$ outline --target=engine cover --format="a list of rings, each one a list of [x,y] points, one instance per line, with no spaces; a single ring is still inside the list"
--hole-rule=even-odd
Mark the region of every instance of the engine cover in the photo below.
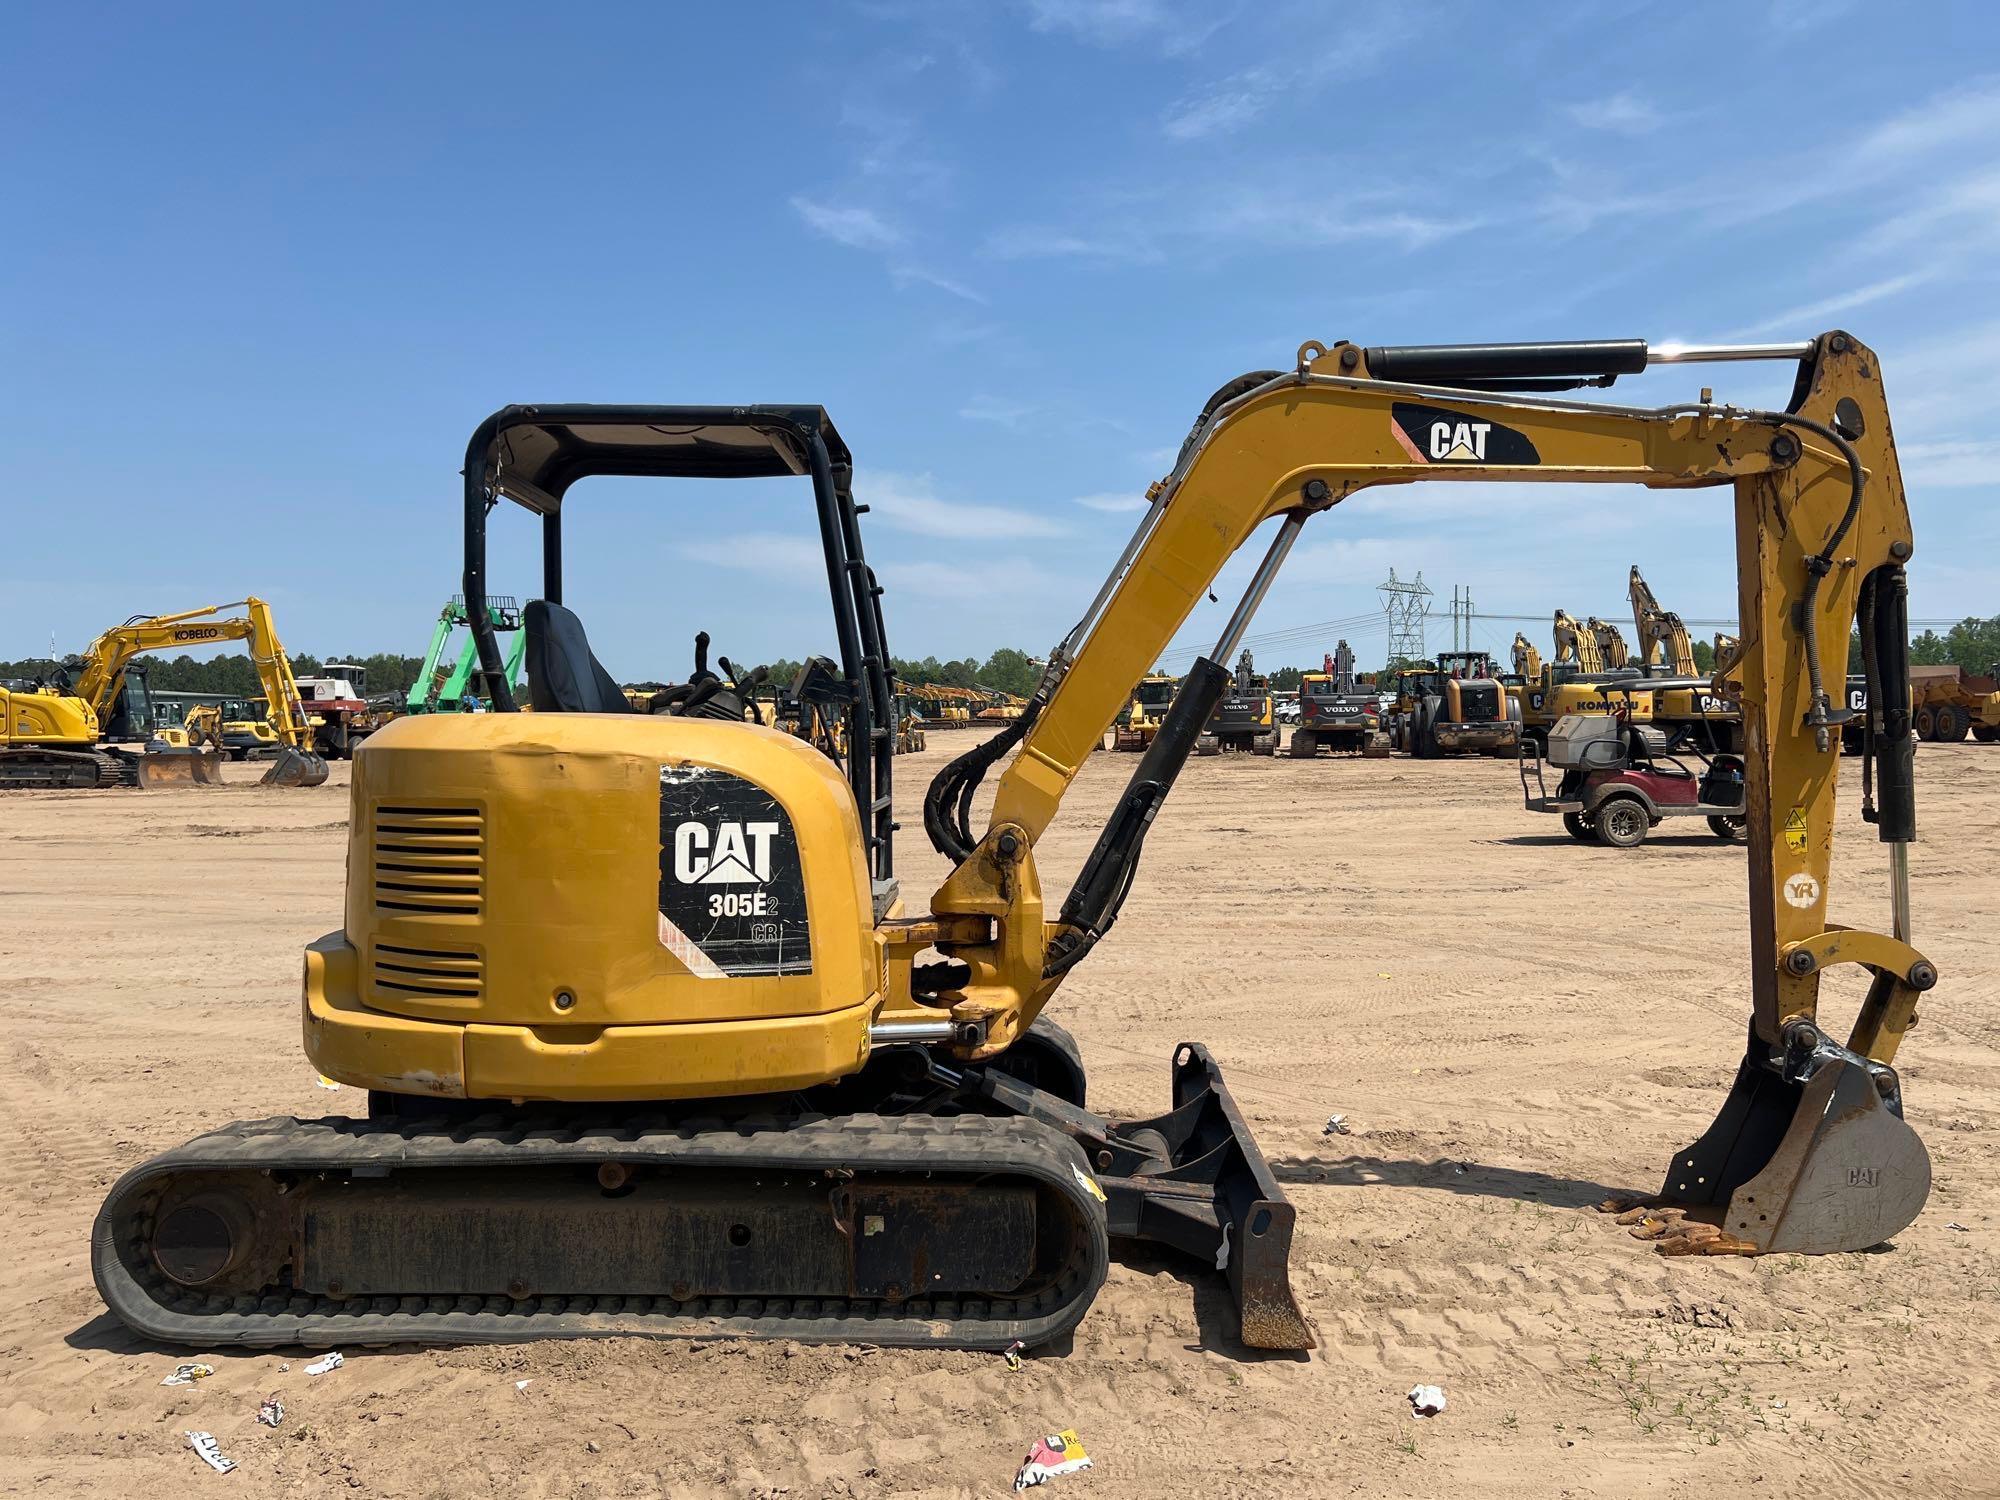
[[[853,1070],[865,1055],[868,1012],[880,1001],[882,965],[853,794],[835,766],[806,743],[757,725],[656,716],[524,714],[418,715],[396,721],[366,740],[355,758],[344,929],[308,953],[307,1046],[331,1077],[402,1092],[554,1098],[658,1098],[796,1088]],[[458,1055],[455,1068],[368,1065],[313,1050],[334,1026],[357,1027],[360,1014],[375,1018],[377,1051],[432,1057],[441,1041]],[[319,966],[319,1022],[314,1024],[314,966]]]

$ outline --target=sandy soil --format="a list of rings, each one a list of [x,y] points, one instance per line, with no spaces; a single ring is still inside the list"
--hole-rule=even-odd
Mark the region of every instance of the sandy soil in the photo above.
[[[1930,1207],[1890,1250],[1828,1259],[1665,1261],[1590,1209],[1609,1189],[1648,1188],[1713,1114],[1739,1051],[1746,1007],[1743,854],[1691,829],[1626,853],[1581,847],[1519,806],[1511,766],[1495,762],[1197,760],[1161,818],[1124,920],[1066,987],[1053,1012],[1083,1040],[1097,1108],[1150,1113],[1164,1098],[1173,1043],[1208,1040],[1300,1212],[1293,1281],[1323,1343],[1311,1358],[1254,1358],[1236,1345],[1213,1273],[1156,1258],[1122,1262],[1069,1349],[1010,1373],[996,1356],[645,1342],[351,1354],[344,1370],[308,1381],[297,1355],[216,1355],[217,1375],[189,1390],[162,1389],[178,1353],[141,1345],[104,1314],[89,1279],[85,1241],[96,1205],[117,1174],[144,1156],[229,1118],[360,1109],[357,1097],[320,1091],[299,1054],[295,997],[301,945],[338,922],[346,808],[345,768],[323,789],[10,794],[0,804],[0,1225],[0,1494],[742,1495],[995,1495],[1037,1431],[1077,1427],[1097,1467],[1054,1482],[1056,1495],[1627,1495],[1662,1486],[1687,1494],[1967,1495],[2000,1493],[2000,1174],[1990,1154],[2000,1103],[1994,902],[2000,859],[2000,748],[1922,747],[1924,841],[1913,858],[1918,940],[1945,975],[1902,1056],[1910,1112],[1938,1168]],[[1096,757],[1041,853],[1051,886],[1064,889],[1131,760]],[[1854,817],[1848,785],[1834,888],[1836,916],[1885,926],[1883,857]],[[900,870],[918,901],[943,867],[908,816]],[[184,1428],[209,1429],[242,1467],[214,1476],[183,1445]],[[1415,1422],[1402,1396],[1418,1380],[1447,1388],[1448,1412]],[[911,798],[952,740],[898,764]],[[254,1425],[258,1399],[277,1390],[288,1406],[281,1430]],[[1353,1133],[1321,1135],[1335,1111]]]

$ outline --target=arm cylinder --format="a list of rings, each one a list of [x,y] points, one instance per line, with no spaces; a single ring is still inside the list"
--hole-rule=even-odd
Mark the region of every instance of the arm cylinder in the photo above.
[[[1914,750],[1911,729],[1907,575],[1901,565],[1881,568],[1874,578],[1873,639],[1865,660],[1872,669],[1868,685],[1869,717],[1879,784],[1878,838],[1883,842],[1906,843],[1915,838]]]
[[[1067,968],[1111,925],[1130,885],[1150,825],[1194,747],[1231,678],[1228,670],[1213,660],[1199,657],[1188,673],[1064,903],[1060,920],[1072,930],[1051,949],[1051,969]]]

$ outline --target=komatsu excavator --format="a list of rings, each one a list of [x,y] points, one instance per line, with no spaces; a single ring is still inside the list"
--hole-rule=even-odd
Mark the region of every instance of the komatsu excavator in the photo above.
[[[1554,611],[1552,630],[1555,653],[1546,663],[1518,632],[1513,657],[1520,680],[1506,685],[1521,727],[1518,751],[1524,757],[1547,754],[1550,733],[1566,714],[1618,714],[1632,724],[1650,724],[1655,709],[1652,693],[1620,692],[1615,698],[1606,691],[1607,685],[1626,684],[1640,675],[1630,666],[1615,670],[1607,668],[1601,643],[1610,644],[1599,620],[1582,623],[1559,608]],[[1614,644],[1622,651],[1622,637]]]
[[[940,770],[923,798],[923,827],[953,870],[909,912],[895,878],[883,592],[863,555],[849,453],[821,407],[526,406],[497,412],[466,450],[464,587],[493,713],[397,719],[356,756],[344,921],[306,950],[301,1011],[310,1064],[369,1096],[369,1115],[226,1125],[131,1169],[113,1188],[94,1226],[93,1273],[109,1308],[145,1336],[180,1345],[382,1344],[645,1333],[1000,1348],[1047,1343],[1079,1322],[1105,1276],[1111,1238],[1164,1244],[1230,1284],[1246,1345],[1297,1350],[1314,1342],[1287,1278],[1294,1216],[1206,1047],[1177,1046],[1165,1113],[1117,1121],[1090,1110],[1079,1055],[1044,1010],[1107,936],[1139,874],[1146,835],[1230,679],[1228,663],[1303,526],[1364,487],[1424,480],[1732,486],[1744,636],[1729,685],[1746,718],[1750,1022],[1741,1071],[1713,1126],[1673,1159],[1635,1228],[1688,1250],[1834,1252],[1880,1245],[1921,1210],[1930,1173],[1891,1062],[1936,971],[1910,944],[1906,853],[1914,828],[1905,672],[1909,522],[1875,355],[1840,332],[1798,345],[1649,352],[1643,343],[1300,349],[1295,368],[1240,377],[1212,398],[1097,595],[1055,649],[1022,717]],[[851,700],[846,766],[755,723],[630,712],[563,600],[563,523],[575,482],[595,474],[809,480]],[[1091,751],[1232,554],[1268,521],[1276,532],[1211,652],[1196,661],[1066,896],[1044,891],[1036,852]],[[1854,890],[1828,920],[1841,659],[1858,610],[1871,681],[1872,819],[1890,851],[1891,934],[1866,930]],[[1685,403],[1647,409],[1564,400],[1555,389],[1695,357],[1789,359],[1799,372],[1784,411]],[[545,596],[527,607],[532,714],[517,709],[484,607],[488,514],[505,498],[540,518]],[[1844,1045],[1817,1023],[1820,973],[1851,963],[1874,982]],[[1005,760],[986,813],[974,818],[976,788]]]
[[[66,659],[58,681],[31,692],[0,692],[0,788],[124,786],[219,779],[194,746],[176,747],[180,753],[145,755],[100,743],[100,731],[124,691],[132,658],[148,651],[246,641],[268,705],[268,718],[280,747],[262,782],[270,785],[315,786],[327,780],[327,765],[313,750],[313,734],[293,673],[265,602],[255,597],[170,615],[135,616],[99,635],[81,656]],[[224,617],[222,611],[240,606],[244,614]]]
[[[1666,736],[1669,750],[1689,746],[1705,751],[1734,752],[1740,749],[1742,716],[1735,703],[1707,689],[1679,688],[1658,690],[1653,694],[1651,722]],[[1667,676],[1693,680],[1702,676],[1696,662],[1692,639],[1680,615],[1662,608],[1635,563],[1629,570],[1628,591],[1634,616],[1640,670],[1648,677]],[[1717,646],[1729,638],[1718,635]],[[1717,666],[1726,672],[1721,656]]]

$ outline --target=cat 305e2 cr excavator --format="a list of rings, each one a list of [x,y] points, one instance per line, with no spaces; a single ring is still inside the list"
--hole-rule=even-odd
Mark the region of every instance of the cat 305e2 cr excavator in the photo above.
[[[1925,1202],[1929,1168],[1889,1062],[1935,972],[1910,946],[1903,856],[1912,828],[1903,566],[1911,540],[1875,356],[1842,333],[1776,351],[1800,369],[1787,411],[1592,405],[1546,393],[1657,362],[1642,343],[1436,348],[1302,347],[1295,369],[1251,375],[1217,393],[1081,621],[1056,647],[1022,717],[940,770],[923,799],[924,828],[955,868],[914,914],[904,912],[893,869],[889,694],[879,588],[862,552],[847,449],[819,407],[509,407],[475,431],[465,461],[466,594],[494,713],[401,718],[365,742],[355,762],[345,920],[305,953],[304,1047],[324,1074],[370,1092],[369,1118],[274,1119],[217,1129],[127,1172],[100,1210],[92,1266],[109,1308],[150,1337],[199,1345],[491,1340],[643,1332],[993,1347],[1051,1341],[1082,1318],[1104,1276],[1112,1237],[1164,1243],[1227,1276],[1248,1345],[1299,1349],[1313,1342],[1287,1278],[1293,1216],[1206,1048],[1180,1044],[1166,1113],[1123,1123],[1090,1111],[1076,1050],[1042,1012],[1110,929],[1137,876],[1145,835],[1209,719],[1253,613],[1306,521],[1366,486],[1438,479],[1733,485],[1745,639],[1731,669],[1746,728],[1751,1024],[1739,1077],[1713,1126],[1672,1162],[1644,1230],[1707,1251],[1853,1251],[1896,1234]],[[633,714],[562,601],[562,516],[576,480],[602,475],[808,478],[851,698],[844,768],[712,694],[698,713]],[[1276,534],[1211,654],[1196,661],[1066,897],[1045,895],[1035,854],[1080,767],[1232,553],[1267,521]],[[1841,654],[1858,609],[1875,679],[1876,822],[1893,855],[1894,935],[1827,922]],[[541,518],[545,598],[527,606],[533,714],[515,710],[484,604],[487,513],[506,497]],[[1816,1024],[1819,973],[1852,962],[1876,979],[1845,1046]],[[971,817],[975,787],[1010,752],[982,826]]]

